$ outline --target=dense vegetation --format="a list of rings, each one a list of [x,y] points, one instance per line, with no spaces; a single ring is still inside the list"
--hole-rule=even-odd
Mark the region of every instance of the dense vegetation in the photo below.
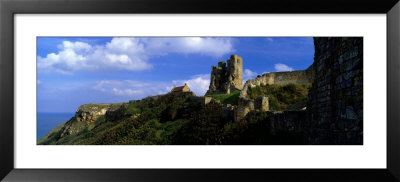
[[[277,144],[297,144],[301,143],[297,134],[290,134],[280,133],[272,135],[269,132],[269,117],[267,112],[252,113],[241,121],[233,122],[232,117],[227,116],[226,111],[223,110],[221,103],[213,101],[206,105],[203,104],[201,99],[192,95],[191,93],[181,93],[177,94],[168,94],[154,97],[150,97],[137,101],[133,101],[121,104],[111,118],[107,115],[100,117],[95,122],[78,121],[74,118],[55,128],[48,134],[37,142],[40,144],[53,144],[108,145],[112,144],[119,145],[168,144],[172,145],[177,144]],[[227,96],[214,96],[223,102],[232,103],[238,103],[231,97],[237,97],[239,93],[235,92]],[[76,131],[70,135],[67,131]]]
[[[267,95],[269,100],[269,106],[270,110],[299,110],[305,107],[308,94],[308,90],[310,89],[311,85],[310,83],[299,84],[295,83],[291,83],[287,84],[282,84],[265,85],[257,86],[252,88],[248,86],[247,97],[253,99],[260,95]]]

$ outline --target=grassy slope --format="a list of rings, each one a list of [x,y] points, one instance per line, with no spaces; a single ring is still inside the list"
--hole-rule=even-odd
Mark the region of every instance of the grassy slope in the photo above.
[[[37,144],[55,144],[56,140],[56,136],[58,136],[62,133],[59,132],[62,132],[62,129],[66,122],[65,122],[61,124],[52,129],[50,132],[37,141]]]
[[[79,122],[73,119],[58,126],[38,141],[38,144],[62,144],[67,145],[82,144],[86,145],[93,144],[152,144],[171,144],[171,136],[182,126],[189,120],[183,118],[182,114],[193,105],[200,105],[196,101],[190,100],[190,95],[167,95],[157,100],[151,98],[138,101],[130,101],[122,111],[123,117],[116,121],[108,121],[104,116],[100,117],[94,122],[87,122],[83,121]],[[79,131],[78,133],[61,137],[60,136],[63,132],[66,125],[70,125],[71,129]],[[102,104],[90,104],[83,107],[94,106],[107,107]]]
[[[237,105],[239,96],[240,95],[240,91],[238,90],[235,91],[229,94],[221,94],[207,95],[207,97],[210,97],[214,99],[219,100],[224,103],[226,104]]]
[[[258,96],[263,95],[267,95],[269,98],[269,105],[271,110],[297,110],[301,109],[305,106],[309,88],[311,87],[311,84],[301,84],[291,83],[289,84],[282,84],[284,85],[279,84],[267,85],[257,86],[253,88],[249,87],[248,89],[247,96],[249,98],[254,99]]]
[[[108,108],[108,106],[110,110],[115,110],[117,109],[124,104],[126,103],[120,103],[104,104],[97,103],[93,103],[91,104],[87,104],[81,105],[78,109],[84,110],[85,111],[89,111],[94,109],[92,108],[97,108],[94,110],[100,110],[104,108]]]

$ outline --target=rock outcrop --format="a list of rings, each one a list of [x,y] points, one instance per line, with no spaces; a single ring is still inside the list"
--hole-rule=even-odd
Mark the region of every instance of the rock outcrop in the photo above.
[[[116,121],[123,117],[123,111],[125,107],[125,103],[117,103],[113,104],[86,104],[82,105],[77,109],[74,117],[73,117],[65,123],[61,133],[60,138],[65,136],[79,133],[90,125],[95,121],[99,119],[99,117],[103,116],[109,121]]]
[[[92,122],[96,121],[100,116],[109,115],[111,116],[109,117],[113,117],[117,114],[114,114],[123,107],[123,103],[118,103],[114,104],[86,104],[82,105],[76,110],[75,117],[77,121],[81,121]]]
[[[231,55],[230,59],[227,60],[227,64],[226,66],[226,62],[222,61],[218,63],[218,66],[214,66],[213,65],[211,74],[209,90],[206,93],[206,95],[219,94],[228,94],[236,90],[242,90],[243,75],[242,71],[243,67],[243,61],[241,57],[237,55]]]
[[[97,120],[99,116],[105,115],[105,114],[110,106],[110,104],[84,104],[86,105],[82,105],[76,110],[75,117],[77,121],[83,121],[92,122]]]

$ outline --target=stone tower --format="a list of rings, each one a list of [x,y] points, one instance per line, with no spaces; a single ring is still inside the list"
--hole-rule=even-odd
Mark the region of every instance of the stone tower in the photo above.
[[[211,74],[209,90],[207,91],[206,95],[219,94],[228,94],[236,90],[241,90],[242,88],[243,75],[242,73],[243,65],[243,61],[241,57],[237,55],[231,55],[230,59],[227,60],[227,66],[225,61],[218,62],[218,66],[212,66],[212,70]]]
[[[242,58],[237,55],[231,55],[230,59],[228,60],[227,73],[229,86],[231,91],[237,90],[241,90],[242,89],[243,77],[243,62]]]

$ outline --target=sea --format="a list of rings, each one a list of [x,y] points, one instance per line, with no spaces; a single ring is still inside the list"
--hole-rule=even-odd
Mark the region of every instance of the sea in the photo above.
[[[37,115],[37,140],[38,140],[44,136],[49,132],[55,127],[67,121],[75,115],[75,113],[58,113],[50,112],[52,113],[42,112],[38,112]]]

